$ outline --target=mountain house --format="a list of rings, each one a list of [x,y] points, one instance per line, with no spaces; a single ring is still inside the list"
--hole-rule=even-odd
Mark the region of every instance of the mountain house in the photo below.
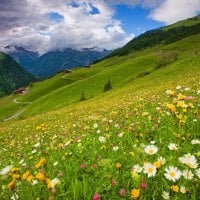
[[[64,69],[63,73],[66,74],[72,73],[72,70],[68,69]]]
[[[26,87],[20,87],[22,88],[18,88],[15,92],[14,94],[27,94],[27,90],[28,91]]]
[[[85,68],[91,68],[91,65],[86,65]]]

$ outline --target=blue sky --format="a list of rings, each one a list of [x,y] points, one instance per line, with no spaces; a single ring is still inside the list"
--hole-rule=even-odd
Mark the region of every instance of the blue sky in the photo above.
[[[121,47],[134,38],[146,31],[168,25],[187,18],[192,17],[200,13],[200,0],[16,0],[0,0],[0,50],[9,45],[20,46],[33,51],[37,51],[41,54],[49,51],[58,50],[62,50],[68,48],[78,49],[95,47],[100,50],[103,49],[115,49]]]
[[[113,16],[117,19],[120,20],[122,24],[122,28],[124,29],[126,33],[131,34],[131,33],[137,36],[141,34],[146,31],[153,29],[158,28],[165,25],[165,23],[156,21],[157,20],[153,20],[148,17],[149,15],[150,10],[148,9],[142,8],[138,6],[132,7],[125,5],[121,4],[116,6],[116,14]]]

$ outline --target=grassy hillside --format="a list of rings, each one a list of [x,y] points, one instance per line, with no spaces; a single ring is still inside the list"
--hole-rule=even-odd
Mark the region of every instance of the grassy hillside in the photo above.
[[[71,84],[62,87],[57,90],[55,90],[37,100],[27,108],[25,114],[28,115],[36,114],[44,111],[53,110],[63,107],[72,103],[78,102],[83,91],[85,94],[86,98],[91,98],[96,96],[102,94],[104,86],[106,83],[108,78],[110,77],[113,89],[121,88],[120,87],[131,83],[135,85],[134,83],[138,78],[140,83],[140,77],[147,75],[155,71],[160,67],[159,65],[160,59],[163,61],[167,55],[171,56],[171,52],[173,54],[177,54],[178,59],[166,64],[166,71],[171,71],[171,66],[176,68],[176,70],[181,69],[183,64],[188,65],[192,60],[196,63],[193,70],[199,70],[199,61],[198,57],[199,53],[199,43],[200,35],[194,36],[176,44],[169,46],[162,47],[158,50],[159,49],[151,49],[151,52],[142,52],[137,54],[139,55],[132,54],[127,57],[117,57],[111,58],[93,66],[93,68],[88,70],[84,69],[77,70],[66,78],[74,80],[78,77],[82,77],[82,79]],[[191,57],[182,47],[187,46],[191,43],[191,48],[196,54]],[[192,69],[185,67],[183,73]],[[27,101],[27,99],[23,97],[22,101]],[[116,62],[116,64],[112,63]]]
[[[125,56],[111,57],[98,63],[87,69],[80,68],[67,75],[61,74],[47,80],[30,85],[29,93],[24,96],[9,96],[0,99],[0,112],[2,118],[10,114],[13,108],[15,112],[25,109],[20,120],[14,120],[0,123],[0,155],[0,196],[3,200],[19,198],[23,200],[48,199],[54,200],[65,199],[75,200],[86,199],[129,199],[154,200],[166,199],[197,200],[200,195],[200,175],[199,162],[200,154],[199,149],[200,139],[199,135],[200,127],[200,35],[197,34],[167,45],[160,45],[138,51]],[[107,92],[103,92],[104,87],[110,77],[112,89]],[[79,101],[83,91],[88,100]],[[12,101],[17,98],[18,104]]]
[[[109,56],[109,57],[116,56],[120,56],[127,55],[132,52],[139,50],[157,45],[165,44],[169,44],[183,39],[196,34],[200,34],[200,18],[198,15],[197,17],[185,20],[169,26],[154,30],[148,31],[135,38],[129,42],[124,46],[112,52]]]
[[[157,70],[160,72],[160,68],[166,69],[166,73],[171,73],[171,67],[174,67],[174,71],[179,70],[181,74],[187,73],[187,71],[191,71],[191,69],[187,67],[182,68],[183,62],[186,67],[191,61],[195,62],[193,71],[199,69],[199,45],[200,35],[195,35],[170,45],[155,47],[130,54],[127,56],[113,57],[96,64],[88,69],[84,68],[76,69],[71,74],[65,75],[62,73],[50,79],[40,82],[32,84],[27,95],[23,96],[13,96],[13,99],[17,98],[19,102],[33,102],[27,106],[23,116],[28,116],[64,107],[73,103],[78,103],[83,92],[88,100],[103,94],[103,89],[110,76],[112,86],[114,91],[119,89],[120,87],[131,84],[137,87],[136,83],[140,84],[142,76],[152,76]],[[11,115],[7,111],[10,109],[0,109],[2,118]],[[15,103],[12,103],[12,98],[9,98],[11,108],[15,107]],[[188,47],[191,50],[188,52]],[[173,74],[172,79],[175,78]]]
[[[184,20],[180,21],[171,25],[164,27],[163,28],[164,30],[168,30],[172,28],[175,28],[181,26],[192,26],[200,23],[200,15]]]

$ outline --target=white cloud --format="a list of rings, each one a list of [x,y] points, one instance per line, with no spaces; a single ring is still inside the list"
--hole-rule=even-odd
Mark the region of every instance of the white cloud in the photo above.
[[[184,19],[192,17],[199,14],[200,12],[200,0],[106,0],[111,4],[115,4],[113,5],[120,4],[125,4],[129,6],[139,6],[146,9],[150,10],[150,13],[149,18],[160,22],[164,22],[166,24],[171,24]]]
[[[0,0],[0,48],[7,45],[15,45],[24,47],[31,50],[37,50],[41,53],[52,50],[68,48],[87,48],[95,46],[100,48],[113,49],[123,46],[135,36],[132,34],[127,34],[123,29],[120,21],[114,18],[115,14],[115,6],[118,4],[125,4],[133,7],[137,5],[150,11],[149,17],[157,21],[160,21],[168,24],[196,15],[200,10],[200,0],[119,0],[16,0]],[[61,20],[52,20],[51,14],[53,13],[63,19]],[[94,12],[94,7],[97,12]]]
[[[200,11],[200,0],[166,0],[157,7],[158,8],[153,9],[150,15],[150,18],[154,19],[154,20],[163,22],[167,24],[171,24],[184,19],[197,15]]]
[[[87,48],[95,46],[101,48],[112,49],[117,48],[123,45],[133,38],[133,34],[126,34],[123,29],[119,20],[113,19],[114,11],[113,7],[111,6],[103,0],[78,0],[74,1],[70,0],[23,0],[13,1],[1,0],[0,5],[0,19],[1,17],[0,30],[1,35],[0,42],[0,46],[13,45],[23,46],[24,47],[31,50],[37,50],[41,53],[52,50],[59,49],[63,49],[68,47],[75,48]],[[53,20],[49,17],[50,13],[56,13],[64,19],[59,21]],[[99,12],[93,13],[94,8]],[[75,5],[71,3],[75,1]]]

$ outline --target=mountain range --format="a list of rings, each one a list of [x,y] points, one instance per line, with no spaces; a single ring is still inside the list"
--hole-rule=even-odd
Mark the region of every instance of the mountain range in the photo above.
[[[38,52],[29,51],[22,47],[12,46],[8,46],[4,47],[4,52],[5,52],[9,55],[26,70],[30,73],[41,78],[45,78],[55,74],[60,71],[67,68],[67,69],[88,65],[108,55],[111,51],[105,49],[101,51],[97,50],[94,48],[88,48],[80,50],[77,50],[69,48],[62,50],[51,51],[41,55],[40,56]]]

